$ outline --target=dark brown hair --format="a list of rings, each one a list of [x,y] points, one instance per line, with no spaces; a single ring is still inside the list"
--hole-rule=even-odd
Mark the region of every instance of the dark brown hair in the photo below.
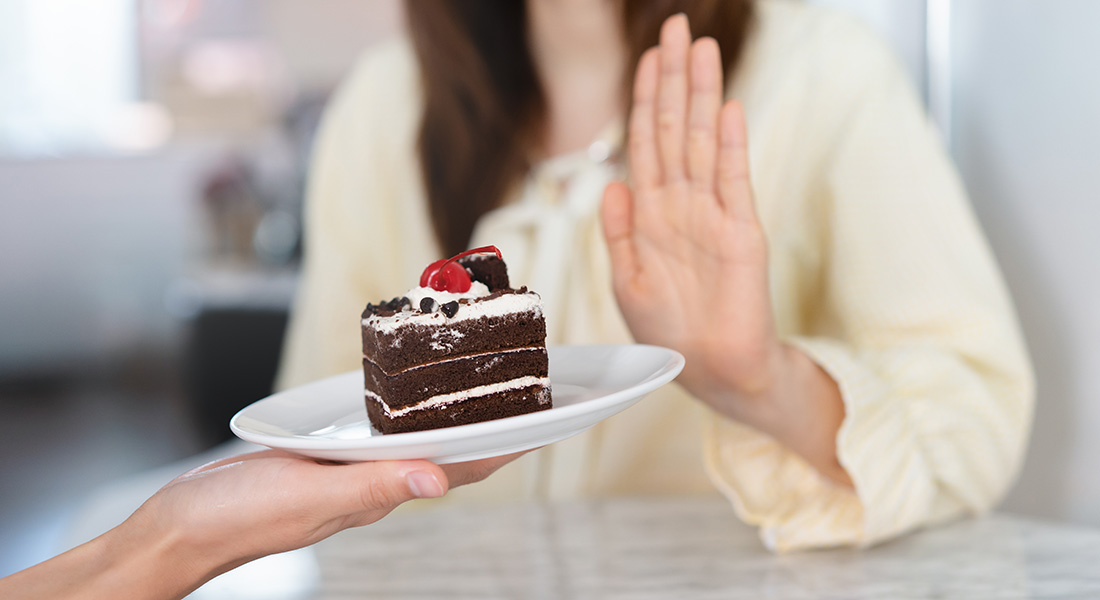
[[[453,255],[466,248],[477,219],[499,204],[530,167],[530,156],[540,143],[545,125],[546,103],[527,41],[526,0],[406,0],[408,24],[420,66],[424,100],[418,150],[435,233],[444,254]],[[606,0],[621,2],[626,37],[629,45],[629,86],[637,60],[646,49],[657,44],[661,25],[666,18],[678,12],[687,13],[695,36],[713,36],[721,46],[724,71],[728,73],[739,57],[752,15],[752,0]],[[624,102],[630,98],[625,88]]]

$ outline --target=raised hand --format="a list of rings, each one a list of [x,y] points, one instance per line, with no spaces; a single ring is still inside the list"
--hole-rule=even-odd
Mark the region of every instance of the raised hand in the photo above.
[[[803,456],[823,473],[843,483],[851,482],[836,458],[835,436],[845,413],[836,383],[801,351],[780,342],[775,328],[768,281],[768,253],[764,231],[756,213],[749,169],[745,120],[739,102],[725,102],[719,49],[715,40],[705,37],[693,42],[685,15],[668,18],[661,30],[660,45],[644,53],[637,68],[629,130],[630,185],[614,182],[605,191],[602,218],[612,264],[614,289],[622,314],[637,341],[670,347],[683,353],[688,361],[679,380],[690,392],[720,413],[764,431]]]
[[[781,349],[773,324],[767,277],[767,247],[763,231],[756,215],[747,159],[745,126],[741,106],[735,101],[723,103],[724,89],[718,44],[711,37],[692,42],[686,17],[677,14],[664,23],[659,45],[643,54],[637,69],[629,131],[629,148],[632,188],[622,183],[611,184],[604,195],[603,220],[612,262],[614,289],[622,312],[637,341],[672,347],[689,358],[681,382],[700,397],[711,397],[704,390],[717,387],[747,399],[768,384],[774,358]],[[729,407],[739,414],[743,401]]]

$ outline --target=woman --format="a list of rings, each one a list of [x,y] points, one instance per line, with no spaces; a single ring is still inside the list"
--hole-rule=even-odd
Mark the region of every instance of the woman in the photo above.
[[[503,249],[513,280],[544,295],[550,343],[656,343],[680,350],[689,361],[678,383],[580,436],[524,457],[486,482],[454,495],[487,498],[702,492],[717,487],[775,551],[843,544],[870,544],[926,524],[990,508],[1011,484],[1025,448],[1034,397],[1030,369],[1009,299],[955,174],[900,69],[878,42],[850,21],[794,2],[711,0],[551,0],[409,1],[410,41],[400,40],[368,55],[334,100],[319,136],[309,197],[306,265],[279,381],[286,387],[357,367],[360,355],[354,318],[366,303],[407,288],[426,264],[462,248],[492,243]]]

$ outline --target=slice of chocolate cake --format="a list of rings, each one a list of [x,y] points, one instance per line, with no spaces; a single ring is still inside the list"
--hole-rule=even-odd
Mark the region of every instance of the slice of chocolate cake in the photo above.
[[[506,266],[497,249],[491,246],[477,249],[431,264],[421,277],[421,284],[405,295],[377,305],[369,304],[362,317],[366,410],[374,428],[385,434],[441,428],[518,415],[551,408],[545,324],[539,295],[526,289],[510,289]]]

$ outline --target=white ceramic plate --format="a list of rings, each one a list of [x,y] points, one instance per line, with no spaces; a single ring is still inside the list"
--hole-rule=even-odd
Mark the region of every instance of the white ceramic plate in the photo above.
[[[674,379],[683,368],[685,358],[671,349],[642,345],[553,346],[548,349],[553,409],[497,420],[428,431],[383,435],[372,429],[366,416],[362,371],[353,371],[278,393],[248,406],[231,419],[231,431],[244,440],[312,457],[341,461],[355,461],[426,458],[442,465],[502,455],[547,445],[581,433],[606,418],[631,406],[646,394]]]

